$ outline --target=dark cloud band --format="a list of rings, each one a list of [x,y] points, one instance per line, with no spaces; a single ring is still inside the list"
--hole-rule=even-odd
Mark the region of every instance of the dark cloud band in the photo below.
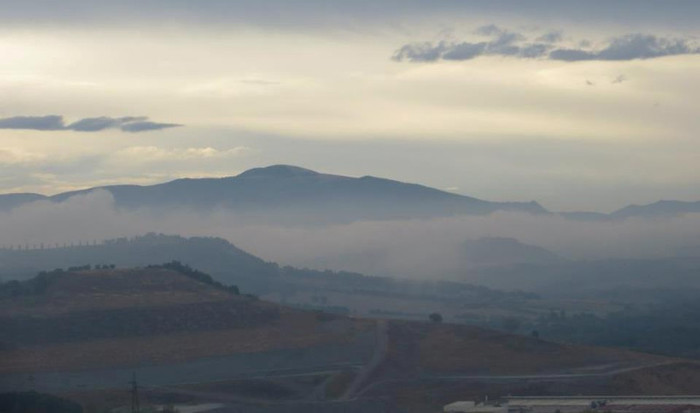
[[[600,49],[583,48],[568,48],[560,46],[563,38],[561,32],[551,32],[538,37],[535,41],[529,41],[524,35],[504,30],[494,25],[488,25],[477,29],[476,34],[492,37],[486,42],[449,42],[443,41],[436,44],[428,42],[407,44],[396,50],[392,57],[394,61],[431,62],[442,60],[469,60],[482,56],[502,56],[526,59],[545,59],[572,62],[579,61],[622,61],[640,59],[648,59],[669,56],[700,54],[700,47],[689,39],[677,38],[666,38],[643,34],[631,34],[614,38]]]
[[[167,123],[161,123],[149,121],[148,117],[143,116],[135,117],[117,117],[119,118],[106,117],[84,118],[69,124],[65,123],[62,116],[56,115],[50,115],[46,116],[21,116],[5,118],[0,119],[0,129],[16,129],[46,131],[63,131],[68,130],[82,132],[93,132],[111,129],[118,129],[122,131],[131,133],[151,131],[182,126],[181,124]]]

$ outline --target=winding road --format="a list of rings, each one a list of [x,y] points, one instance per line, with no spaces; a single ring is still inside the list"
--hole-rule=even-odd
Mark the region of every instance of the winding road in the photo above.
[[[597,372],[585,373],[565,373],[543,374],[513,375],[455,375],[433,376],[405,379],[386,379],[372,383],[357,393],[356,396],[361,396],[374,389],[386,384],[407,382],[424,381],[471,381],[483,383],[493,383],[513,381],[532,381],[571,380],[591,378],[609,377],[617,375],[649,368],[675,364],[678,361],[667,361],[665,362],[653,363],[606,370]]]
[[[361,388],[368,380],[374,372],[384,360],[388,351],[389,342],[388,329],[388,324],[386,320],[378,320],[376,326],[376,333],[375,350],[371,359],[357,374],[354,379],[347,388],[345,392],[340,398],[340,400],[351,400],[356,396]]]

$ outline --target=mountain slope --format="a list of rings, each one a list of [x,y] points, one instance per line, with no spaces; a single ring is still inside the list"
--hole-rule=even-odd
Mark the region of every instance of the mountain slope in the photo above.
[[[300,357],[300,352],[318,353],[325,345],[357,347],[362,357],[371,346],[371,322],[350,320],[339,316],[297,310],[236,293],[235,289],[214,282],[205,274],[187,267],[169,264],[142,268],[112,269],[82,267],[67,271],[51,271],[28,281],[0,284],[0,360],[0,393],[4,387],[15,388],[18,382],[5,374],[108,368],[128,366],[144,370],[217,356],[231,356],[233,364],[240,371],[222,373],[237,376],[253,367],[259,370],[274,368],[277,362],[281,371],[290,363],[300,369],[308,356]],[[127,378],[133,369],[102,374],[96,369],[96,387],[126,372]],[[346,348],[325,354],[332,359],[358,362],[352,353]],[[76,384],[54,382],[50,375],[42,379],[36,376],[37,382],[52,387]],[[189,383],[190,369],[175,380]],[[172,377],[161,374],[153,379],[167,381]],[[205,375],[210,374],[206,369],[200,372]]]
[[[38,194],[28,193],[15,193],[11,194],[0,194],[0,211],[5,211],[13,209],[21,205],[37,201],[42,200],[48,199],[48,197]]]
[[[7,211],[22,205],[39,200],[62,202],[75,195],[83,195],[98,190],[108,191],[114,198],[117,206],[129,209],[140,208],[210,210],[222,208],[235,211],[250,220],[278,221],[296,223],[348,222],[365,219],[394,219],[493,213],[497,211],[514,211],[539,214],[549,212],[536,202],[492,202],[439,190],[421,185],[370,176],[354,177],[326,174],[291,165],[274,165],[249,170],[232,177],[194,179],[186,178],[149,186],[129,185],[104,186],[46,196],[32,193],[0,194],[0,211]],[[567,219],[582,221],[601,221],[639,217],[667,216],[700,212],[700,202],[670,201],[660,201],[647,205],[631,205],[609,214],[594,212],[564,212],[558,214]]]
[[[679,215],[689,213],[700,213],[700,201],[696,202],[662,200],[648,205],[631,205],[614,212],[609,216],[616,219],[623,219],[633,217],[648,217],[671,216]]]
[[[58,203],[76,195],[86,194],[96,190],[104,190],[112,194],[117,206],[124,208],[156,208],[160,210],[179,208],[202,210],[224,208],[244,214],[250,219],[260,218],[268,222],[277,218],[286,221],[352,221],[362,219],[386,219],[456,215],[461,214],[484,214],[499,210],[510,210],[534,213],[545,213],[544,208],[534,202],[526,203],[512,203],[490,202],[442,191],[424,186],[368,176],[357,178],[325,174],[293,166],[277,165],[268,167],[252,169],[234,177],[197,179],[182,179],[151,186],[121,185],[100,187],[58,194],[47,198]],[[11,207],[21,204],[8,199],[6,203]]]
[[[98,245],[30,250],[0,250],[0,279],[25,279],[33,276],[41,271],[57,268],[66,268],[90,264],[97,265],[114,264],[120,267],[144,266],[154,263],[181,261],[215,275],[220,282],[239,285],[246,291],[259,293],[271,277],[278,276],[280,270],[276,264],[268,263],[238,248],[222,239],[197,237],[189,238],[152,234],[139,237],[114,239]]]
[[[29,281],[1,285],[0,293],[0,329],[4,332],[2,345],[11,347],[125,337],[131,337],[236,328],[245,328],[271,323],[279,317],[279,309],[274,305],[239,296],[236,291],[214,282],[204,274],[185,267],[160,266],[129,270],[83,268],[70,271],[60,270],[44,273]]]
[[[471,240],[464,243],[464,258],[466,267],[495,266],[509,266],[521,264],[553,264],[562,262],[564,260],[554,253],[544,248],[532,245],[524,244],[513,238],[490,237],[486,237],[475,240]]]

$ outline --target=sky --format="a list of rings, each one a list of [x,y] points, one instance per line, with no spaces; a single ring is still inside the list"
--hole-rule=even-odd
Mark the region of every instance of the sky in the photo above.
[[[645,204],[661,199],[700,200],[700,147],[698,143],[700,80],[700,2],[635,0],[548,1],[492,0],[304,0],[233,1],[215,0],[124,0],[0,1],[0,193],[23,192],[56,193],[72,189],[119,183],[151,184],[181,177],[229,176],[253,167],[282,163],[297,165],[325,172],[357,176],[372,175],[413,182],[484,199],[539,202],[549,209],[611,211],[629,204]]]

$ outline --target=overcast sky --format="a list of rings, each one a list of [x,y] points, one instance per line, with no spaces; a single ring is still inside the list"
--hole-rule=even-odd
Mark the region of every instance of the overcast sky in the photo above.
[[[156,183],[179,177],[234,175],[252,167],[278,163],[293,164],[331,173],[380,176],[419,183],[490,200],[538,201],[551,210],[612,210],[631,203],[647,203],[662,199],[700,200],[700,147],[698,143],[700,80],[700,1],[609,0],[573,1],[474,0],[250,0],[124,0],[0,1],[0,192],[30,191],[49,194],[82,187],[115,183]]]

